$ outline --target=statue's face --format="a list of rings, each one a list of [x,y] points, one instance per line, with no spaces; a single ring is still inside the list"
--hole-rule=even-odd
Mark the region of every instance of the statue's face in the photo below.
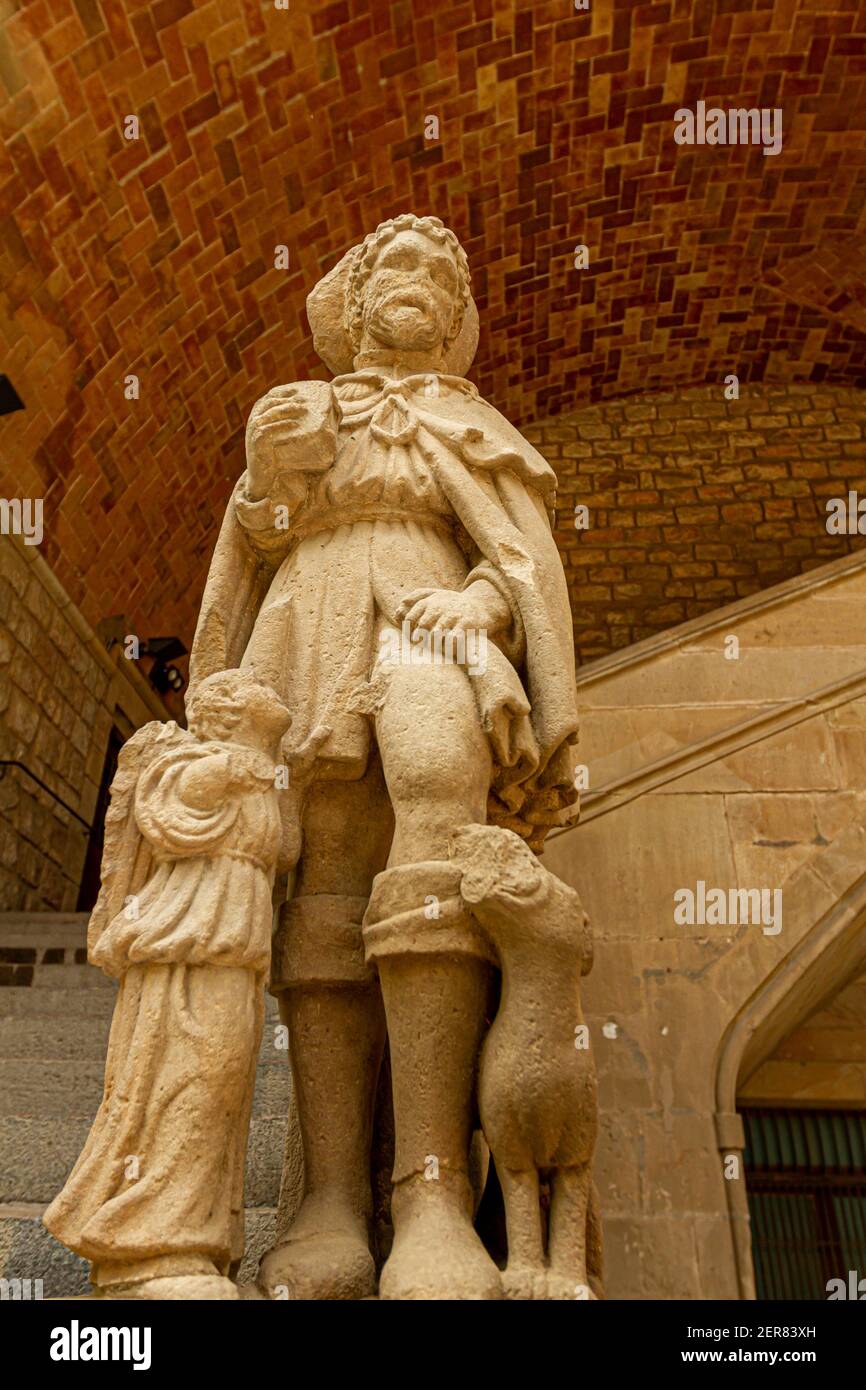
[[[260,686],[254,686],[244,692],[244,712],[240,726],[263,735],[268,739],[273,739],[284,734],[291,721],[287,710],[270,689]]]
[[[247,744],[259,743],[264,735],[266,741],[281,737],[291,722],[288,709],[278,700],[270,689],[239,678],[235,691],[241,706],[240,717],[227,735],[224,728],[226,692],[222,691],[218,696],[212,696],[206,689],[198,696],[190,722],[191,729],[198,737]]]
[[[363,320],[365,332],[384,347],[414,351],[436,351],[441,347],[451,327],[453,317],[458,308],[459,279],[457,265],[451,250],[413,229],[400,233],[380,251],[364,291]]]

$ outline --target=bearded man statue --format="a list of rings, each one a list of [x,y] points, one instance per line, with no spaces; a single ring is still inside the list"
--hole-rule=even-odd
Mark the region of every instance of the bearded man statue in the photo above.
[[[385,1299],[501,1298],[500,1273],[474,1229],[468,1155],[475,1118],[478,1056],[488,1018],[494,951],[459,893],[460,871],[449,856],[449,838],[457,827],[488,824],[516,831],[537,853],[548,830],[571,816],[576,798],[572,757],[577,728],[572,627],[565,577],[551,530],[556,476],[545,460],[465,378],[479,335],[466,256],[457,239],[437,218],[406,214],[383,223],[316,285],[307,304],[316,350],[335,378],[274,387],[252,410],[246,436],[246,469],[232,495],[213,558],[192,655],[192,685],[225,666],[257,669],[280,649],[283,699],[293,718],[282,749],[295,788],[285,810],[287,897],[279,910],[271,978],[287,1026],[304,1155],[304,1197],[292,1226],[261,1264],[261,1285],[296,1298],[360,1298],[376,1293],[376,1262],[371,1247],[371,1139],[377,1082],[387,1030],[394,1106],[393,1245],[377,1288]],[[295,826],[299,814],[303,841],[298,859]]]

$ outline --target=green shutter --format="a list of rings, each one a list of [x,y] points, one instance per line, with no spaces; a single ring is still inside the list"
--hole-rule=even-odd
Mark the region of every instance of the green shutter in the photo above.
[[[858,1279],[866,1277],[866,1112],[774,1109],[743,1109],[746,1138],[744,1161],[751,1225],[757,1299],[826,1300],[828,1280],[842,1278],[847,1288],[849,1271],[856,1271]]]

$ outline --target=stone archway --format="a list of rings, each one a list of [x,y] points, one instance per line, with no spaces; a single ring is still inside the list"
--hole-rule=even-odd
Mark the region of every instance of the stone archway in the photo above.
[[[737,1111],[737,1091],[787,1034],[841,990],[862,970],[866,959],[866,865],[863,828],[855,825],[821,855],[818,866],[812,860],[793,876],[790,892],[801,918],[812,911],[815,891],[823,887],[824,895],[836,895],[795,937],[795,944],[745,1001],[728,1026],[720,1044],[715,1078],[715,1127],[721,1156],[738,1155],[740,1179],[725,1183],[737,1280],[741,1299],[755,1298],[748,1209],[741,1161],[745,1140],[742,1120]]]

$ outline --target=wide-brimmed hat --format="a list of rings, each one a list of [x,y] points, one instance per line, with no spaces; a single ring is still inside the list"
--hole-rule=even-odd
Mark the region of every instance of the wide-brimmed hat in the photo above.
[[[352,372],[356,350],[347,327],[347,298],[353,267],[363,248],[361,244],[348,250],[336,265],[317,284],[307,298],[306,307],[316,353],[336,376]],[[460,331],[445,354],[444,369],[450,375],[464,377],[474,359],[479,339],[479,318],[474,300],[470,295]]]

